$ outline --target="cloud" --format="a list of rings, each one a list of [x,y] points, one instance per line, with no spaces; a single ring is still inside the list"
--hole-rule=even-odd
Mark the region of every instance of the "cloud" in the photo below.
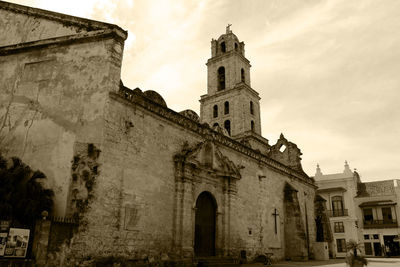
[[[347,160],[359,160],[365,163],[358,166],[361,172],[377,174],[380,167],[382,178],[395,178],[396,172],[382,171],[383,166],[399,160],[399,156],[394,153],[387,153],[387,148],[399,152],[399,146],[393,143],[400,128],[400,112],[396,103],[399,96],[398,90],[400,83],[396,73],[400,66],[400,40],[393,34],[399,30],[400,21],[396,13],[400,6],[398,2],[387,2],[383,5],[373,1],[363,1],[363,4],[347,1],[332,1],[319,4],[294,14],[283,22],[273,26],[273,32],[257,44],[257,52],[271,55],[270,60],[265,60],[267,56],[256,59],[253,63],[254,68],[261,66],[265,68],[253,71],[253,85],[257,87],[264,86],[261,92],[264,114],[270,113],[269,105],[280,103],[284,108],[269,121],[264,123],[263,131],[278,136],[280,131],[293,133],[292,138],[304,152],[303,161],[308,173],[314,173],[316,161],[323,162],[332,167],[334,162]],[[370,164],[378,158],[381,164]],[[327,134],[323,129],[331,129],[331,134]],[[288,25],[298,25],[289,29]],[[314,151],[324,151],[323,155]],[[315,142],[322,139],[326,142]]]
[[[210,40],[224,33],[226,24],[233,23],[232,30],[246,45],[246,56],[251,62],[252,87],[260,93],[261,99],[263,133],[273,144],[281,132],[302,149],[304,170],[311,175],[315,174],[315,164],[320,163],[324,173],[343,171],[344,160],[348,160],[352,167],[357,167],[365,180],[399,178],[400,144],[397,140],[400,132],[400,110],[398,106],[400,79],[398,73],[400,66],[400,39],[397,34],[400,30],[400,0],[387,0],[383,3],[374,0],[356,1],[338,0],[334,1],[322,0],[228,1],[138,0],[104,1],[96,0],[59,2],[50,0],[20,1],[15,2],[117,24],[130,32],[125,47],[122,71],[122,79],[127,87],[156,90],[163,96],[170,108],[178,111],[189,108],[199,112],[199,96],[206,93],[207,70],[204,64],[210,56]]]

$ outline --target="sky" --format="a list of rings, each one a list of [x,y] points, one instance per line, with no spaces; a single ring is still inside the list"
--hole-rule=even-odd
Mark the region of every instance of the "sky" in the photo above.
[[[129,32],[125,45],[121,78],[127,87],[158,91],[167,103],[168,107],[178,112],[189,108],[199,113],[199,96],[206,94],[207,82],[206,60],[211,57],[210,40],[224,34],[227,23],[232,24],[231,29],[241,41],[245,42],[246,56],[251,62],[251,87],[260,93],[262,135],[268,139],[271,145],[275,144],[281,132],[301,149],[303,168],[308,175],[314,176],[317,163],[324,174],[344,172],[344,162],[348,161],[351,169],[356,168],[364,182],[377,180],[400,179],[400,66],[400,1],[396,0],[235,0],[121,0],[117,1],[107,0],[7,0],[11,2],[116,24]]]

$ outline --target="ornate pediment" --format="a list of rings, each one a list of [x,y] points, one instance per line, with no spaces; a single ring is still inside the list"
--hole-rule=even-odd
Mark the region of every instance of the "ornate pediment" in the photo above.
[[[289,141],[281,134],[280,137],[275,145],[271,146],[270,150],[268,154],[271,158],[280,162],[285,165],[298,171],[303,172],[302,166],[301,163],[301,156],[302,154],[300,150],[297,146],[297,145]]]
[[[192,168],[213,172],[218,176],[222,176],[231,177],[237,179],[241,178],[240,172],[240,168],[233,163],[229,158],[222,154],[216,145],[211,141],[204,141],[192,147],[185,143],[181,152],[174,156],[175,162],[180,162],[185,166],[189,166]]]

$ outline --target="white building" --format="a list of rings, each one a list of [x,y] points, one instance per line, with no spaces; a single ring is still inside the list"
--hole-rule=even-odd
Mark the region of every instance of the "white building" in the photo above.
[[[346,242],[353,240],[364,245],[363,249],[365,254],[369,256],[396,256],[400,255],[399,237],[400,231],[397,217],[400,212],[399,208],[397,204],[400,200],[400,189],[398,185],[399,180],[388,180],[362,183],[356,171],[351,171],[346,161],[343,173],[329,174],[324,175],[318,165],[317,170],[314,178],[318,187],[317,193],[327,201],[327,209],[333,235],[333,241],[331,245],[331,253],[333,257],[344,257],[346,253]]]
[[[341,173],[323,175],[318,165],[317,170],[314,178],[318,187],[317,193],[327,201],[327,210],[330,220],[333,237],[333,243],[330,248],[330,254],[334,257],[344,257],[346,254],[346,243],[351,239],[358,240],[356,208],[354,205],[354,198],[357,193],[357,178],[351,170],[346,161],[344,171]]]
[[[400,255],[399,241],[398,237],[400,233],[400,229],[398,223],[399,206],[396,204],[399,202],[400,190],[398,186],[398,180],[387,180],[364,183],[360,183],[358,187],[358,194],[354,199],[354,205],[358,208],[356,211],[359,219],[360,231],[360,242],[364,243],[365,254],[375,256],[396,256]]]

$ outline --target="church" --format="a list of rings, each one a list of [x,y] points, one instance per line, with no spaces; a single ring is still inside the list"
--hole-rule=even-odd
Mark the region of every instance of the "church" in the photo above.
[[[168,259],[188,263],[197,258],[205,257],[253,259],[259,255],[271,252],[277,259],[302,260],[313,258],[316,239],[315,209],[316,197],[316,182],[304,172],[301,165],[301,150],[281,134],[276,144],[270,144],[261,134],[260,99],[258,92],[251,87],[250,62],[245,56],[245,44],[228,27],[219,37],[211,41],[211,56],[206,63],[208,74],[206,93],[200,97],[200,115],[191,110],[173,111],[157,92],[137,88],[132,90],[124,85],[120,78],[124,44],[128,33],[115,25],[0,1],[0,7],[0,93],[0,152],[7,157],[17,156],[26,164],[45,173],[47,178],[46,185],[55,191],[53,215],[76,219],[79,226],[70,240],[63,245],[62,252],[53,257],[53,261],[81,263],[85,260],[109,256],[156,262]]]

